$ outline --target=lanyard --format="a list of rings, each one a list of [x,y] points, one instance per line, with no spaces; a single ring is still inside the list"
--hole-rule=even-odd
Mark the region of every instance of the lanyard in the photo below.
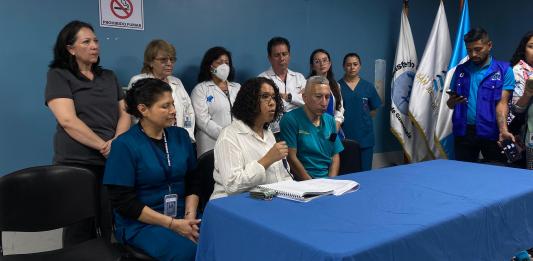
[[[169,194],[171,194],[171,187],[170,182],[171,170],[172,164],[171,166],[170,154],[169,152],[167,139],[165,130],[163,130],[163,138],[164,142],[165,154],[167,162],[166,166],[163,161],[159,155],[157,151],[158,149],[154,143],[150,138],[145,132],[140,123],[139,124],[140,130],[144,133],[147,138],[156,157],[157,158],[160,165],[164,171],[165,177],[169,190]]]
[[[232,105],[229,91],[229,86],[228,84],[228,89],[227,91],[223,91],[229,103],[230,107],[230,112],[231,122],[233,122],[233,116],[231,112]]]

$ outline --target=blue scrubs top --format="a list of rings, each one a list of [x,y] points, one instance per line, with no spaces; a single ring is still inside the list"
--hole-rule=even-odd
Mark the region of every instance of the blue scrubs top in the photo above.
[[[351,139],[357,141],[361,148],[365,148],[374,146],[373,120],[369,112],[380,107],[382,104],[381,100],[373,84],[361,78],[353,92],[342,78],[339,82],[343,99],[344,113],[345,120],[342,126],[342,128],[347,139]]]
[[[343,150],[343,146],[340,138],[336,136],[334,141],[330,140],[331,135],[336,133],[336,126],[334,118],[330,115],[325,113],[321,116],[321,121],[318,127],[314,126],[307,116],[303,107],[301,107],[284,114],[280,122],[280,139],[286,141],[289,148],[293,148],[297,149],[297,157],[303,165],[308,174],[314,178],[318,178],[327,177],[329,172],[329,167],[332,161],[332,157]]]
[[[167,166],[166,153],[160,149],[145,135],[137,124],[121,135],[112,143],[112,149],[106,164],[103,183],[109,185],[115,185],[131,187],[135,188],[138,200],[159,213],[163,213],[164,207],[164,196],[169,193],[169,184],[172,193],[178,195],[178,218],[183,216],[184,212],[185,180],[185,176],[188,171],[194,169],[196,164],[196,157],[188,134],[185,129],[177,127],[170,127],[165,129],[171,164],[171,170],[168,179],[165,170]],[[147,224],[132,219],[126,218],[115,212],[116,234],[119,241],[127,242],[141,230],[147,227]]]

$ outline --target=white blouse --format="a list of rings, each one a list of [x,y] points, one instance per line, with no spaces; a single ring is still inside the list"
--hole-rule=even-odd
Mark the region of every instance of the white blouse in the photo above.
[[[291,179],[290,175],[283,165],[281,160],[274,163],[266,169],[258,162],[272,147],[276,142],[273,133],[269,130],[264,130],[263,139],[250,128],[250,127],[240,120],[235,120],[232,124],[222,130],[214,148],[214,167],[213,177],[215,181],[214,190],[211,199],[214,199],[247,191],[258,185],[274,183],[280,181]]]

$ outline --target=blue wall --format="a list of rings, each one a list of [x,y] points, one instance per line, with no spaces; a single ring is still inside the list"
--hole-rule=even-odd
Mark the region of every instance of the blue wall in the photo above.
[[[3,114],[0,126],[0,175],[25,167],[50,163],[52,156],[52,141],[55,125],[55,121],[50,111],[44,106],[43,95],[47,66],[52,57],[52,48],[58,31],[70,20],[76,19],[92,23],[101,42],[101,65],[115,71],[122,85],[126,85],[130,77],[139,72],[145,45],[154,38],[163,38],[176,46],[178,60],[174,74],[181,78],[188,89],[194,87],[200,59],[207,48],[217,45],[225,46],[232,52],[239,82],[258,74],[269,66],[266,56],[266,42],[273,36],[280,35],[288,38],[292,45],[292,56],[291,69],[308,75],[308,55],[316,48],[325,48],[331,52],[336,76],[342,76],[341,59],[346,52],[356,51],[361,55],[363,63],[362,77],[373,81],[374,60],[381,58],[387,60],[388,76],[392,65],[398,32],[402,0],[380,0],[369,1],[341,0],[334,1],[310,0],[279,0],[261,1],[239,0],[210,1],[204,0],[144,0],[145,30],[139,31],[102,28],[98,26],[98,1],[74,0],[49,1],[35,0],[5,0],[0,3],[0,31],[2,35],[0,42],[0,109]],[[418,52],[421,57],[438,5],[438,1],[411,1],[410,19]],[[376,120],[377,153],[401,149],[389,131],[389,115],[387,109],[381,109]],[[511,24],[492,21],[473,13],[479,11],[495,10],[497,6],[481,0],[470,2],[473,25],[478,19],[499,29],[504,43],[508,35],[505,30]],[[445,2],[451,32],[453,38],[458,13],[457,0]],[[514,46],[524,28],[512,32],[512,37],[505,46]],[[530,0],[523,0],[524,5],[531,5]],[[478,10],[476,4],[487,4]],[[390,78],[385,85],[390,86]]]

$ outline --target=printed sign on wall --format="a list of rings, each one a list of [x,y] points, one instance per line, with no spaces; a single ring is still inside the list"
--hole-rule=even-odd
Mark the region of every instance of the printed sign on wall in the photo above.
[[[139,30],[144,30],[143,1],[144,0],[99,0],[100,26],[105,27]]]

